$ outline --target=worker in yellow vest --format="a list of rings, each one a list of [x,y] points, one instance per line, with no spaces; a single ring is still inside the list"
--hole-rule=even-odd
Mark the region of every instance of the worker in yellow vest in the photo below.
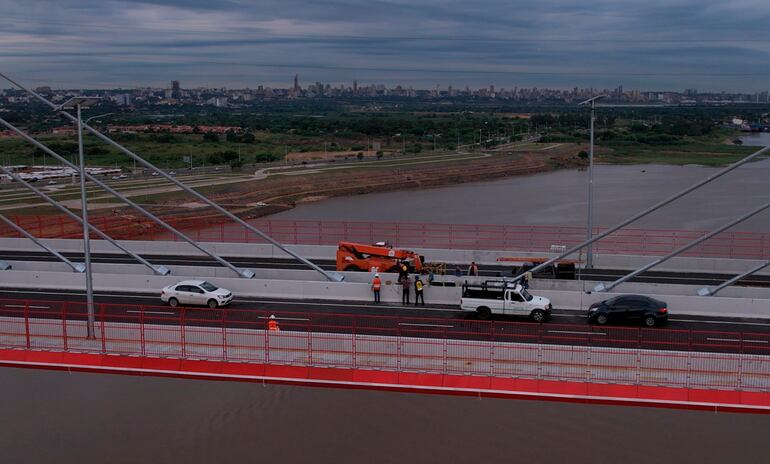
[[[423,293],[424,289],[424,285],[419,274],[415,275],[415,306],[417,306],[419,301],[421,301],[423,306],[425,306],[424,295]]]

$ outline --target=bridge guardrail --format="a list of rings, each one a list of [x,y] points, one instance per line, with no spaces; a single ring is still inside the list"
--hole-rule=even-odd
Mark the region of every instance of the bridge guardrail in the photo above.
[[[21,300],[1,300],[0,305],[0,346],[11,348],[243,362],[320,367],[333,367],[520,378],[749,391],[770,391],[770,333],[731,332],[614,327],[459,319],[405,318],[379,316],[235,309],[209,310],[117,304],[96,304],[96,338],[88,341],[85,328],[86,310],[85,303]],[[269,314],[277,315],[281,331],[266,331]]]

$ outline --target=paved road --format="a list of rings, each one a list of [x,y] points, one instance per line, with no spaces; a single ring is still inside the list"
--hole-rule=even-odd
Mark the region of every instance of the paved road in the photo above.
[[[186,325],[217,326],[225,325],[238,328],[264,328],[269,314],[276,314],[283,330],[360,333],[371,334],[502,341],[637,348],[770,354],[770,321],[758,319],[681,316],[672,315],[667,327],[649,329],[631,325],[611,327],[589,326],[583,312],[556,309],[550,321],[545,324],[528,323],[524,318],[496,316],[493,324],[476,321],[473,315],[462,312],[457,307],[433,305],[420,309],[398,305],[339,301],[282,300],[259,298],[238,298],[225,312],[203,308],[188,308],[184,316]],[[29,305],[30,317],[61,319],[62,307],[67,302],[68,319],[80,320],[85,318],[84,296],[75,292],[58,291],[0,290],[0,316],[23,317],[24,306],[20,300],[35,300]],[[103,309],[107,322],[138,322],[141,314],[146,324],[179,325],[180,311],[163,305],[156,296],[111,293],[96,295],[96,303],[107,303],[98,309],[99,314]],[[138,305],[145,305],[144,314]]]
[[[681,272],[653,271],[644,273],[630,280],[632,282],[678,284],[705,286],[716,286],[731,278],[735,274],[719,274],[699,272]],[[291,259],[240,257],[223,257],[237,267],[283,269],[308,269],[305,265]],[[209,257],[189,256],[177,256],[142,254],[142,257],[155,264],[189,266],[222,266]],[[59,260],[46,252],[17,251],[1,250],[0,260],[51,262]],[[627,274],[627,270],[597,268],[588,270],[579,269],[576,278],[594,281],[610,281]],[[91,255],[94,263],[137,263],[132,258],[122,254],[97,253]],[[499,275],[512,276],[512,265],[484,265],[480,271],[482,276],[494,277]],[[770,287],[770,276],[751,276],[742,280],[737,285],[761,287]],[[317,259],[312,261],[325,270],[332,270],[336,268],[334,259]],[[61,253],[66,257],[77,262],[83,262],[82,253]],[[459,265],[463,270],[467,268],[467,263],[448,263],[448,269],[453,269]]]

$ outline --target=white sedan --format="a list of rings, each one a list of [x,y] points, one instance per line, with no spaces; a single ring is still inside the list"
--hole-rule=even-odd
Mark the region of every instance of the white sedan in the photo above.
[[[180,282],[176,284],[170,285],[162,289],[160,298],[163,302],[168,304],[173,307],[180,305],[205,305],[212,309],[224,306],[230,303],[233,298],[233,294],[228,290],[222,288],[218,288],[209,282],[201,280],[190,280]]]

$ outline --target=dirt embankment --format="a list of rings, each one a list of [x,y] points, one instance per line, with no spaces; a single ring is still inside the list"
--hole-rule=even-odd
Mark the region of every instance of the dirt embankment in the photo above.
[[[567,145],[556,150],[501,154],[483,158],[436,163],[385,167],[381,168],[373,167],[333,170],[304,175],[282,176],[273,176],[260,181],[232,185],[230,191],[213,194],[213,200],[228,205],[229,209],[245,218],[261,217],[292,208],[298,203],[321,200],[330,197],[442,186],[495,179],[584,166],[586,162],[577,155],[584,147],[576,145]],[[175,215],[191,215],[200,219],[209,215],[201,216],[200,212],[182,213],[177,207]]]
[[[586,162],[577,155],[586,147],[566,144],[552,150],[537,150],[522,152],[503,152],[480,158],[398,166],[368,166],[359,168],[319,171],[302,175],[274,175],[264,179],[220,186],[215,190],[202,192],[244,219],[265,216],[292,208],[298,203],[321,200],[329,197],[451,185],[495,179],[584,166]],[[189,196],[175,194],[166,201],[147,208],[183,227],[203,227],[221,222],[223,217],[207,208],[189,204]],[[95,224],[102,220],[110,229],[109,233],[119,239],[124,235],[150,233],[161,228],[128,207],[102,211],[94,211]],[[52,224],[52,236],[62,235],[62,227]]]

